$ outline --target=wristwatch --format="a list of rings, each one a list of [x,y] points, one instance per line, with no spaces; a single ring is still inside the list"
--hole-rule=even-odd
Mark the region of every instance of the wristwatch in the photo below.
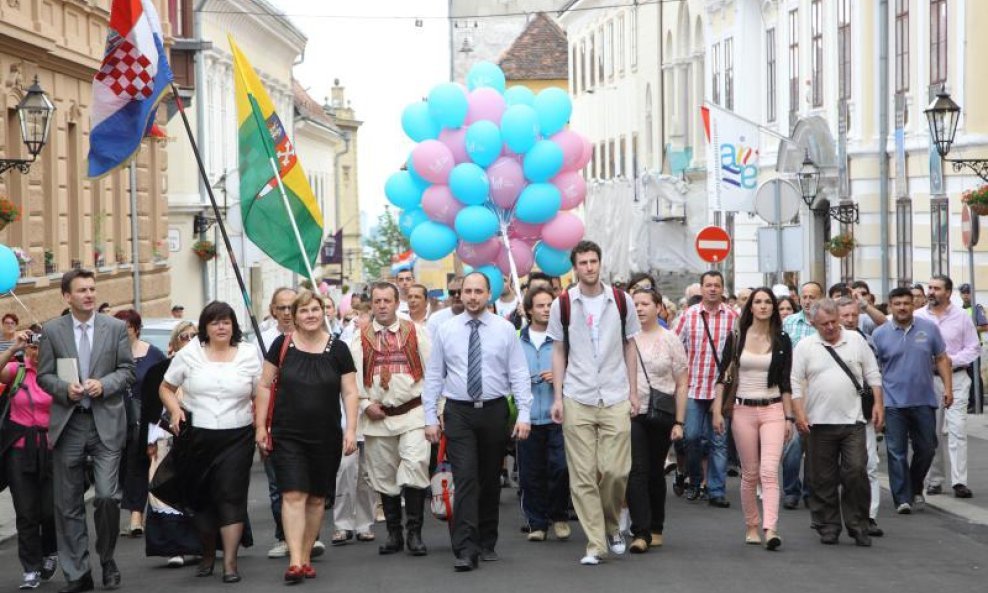
[[[795,422],[795,417],[793,416],[786,416],[785,418],[786,420],[791,422]]]
[[[677,420],[675,421],[674,422],[674,426],[677,426],[684,427],[684,422],[682,422]]]

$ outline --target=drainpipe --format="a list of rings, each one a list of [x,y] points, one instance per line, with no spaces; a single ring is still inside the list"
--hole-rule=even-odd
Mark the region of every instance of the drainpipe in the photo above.
[[[132,239],[131,244],[132,254],[131,256],[132,266],[133,298],[134,308],[139,314],[142,309],[141,283],[139,252],[139,233],[138,216],[136,159],[132,159],[129,165],[129,195],[131,214],[130,218]]]
[[[205,58],[202,47],[196,51],[194,64],[196,81],[195,88],[194,103],[196,114],[196,135],[199,146],[205,146],[206,132],[205,101],[206,83]],[[193,15],[193,34],[196,41],[201,42],[203,37],[202,10],[207,0],[199,0],[194,8]],[[203,304],[210,302],[210,289],[208,265],[201,263],[200,268]],[[204,212],[208,206],[206,197],[208,189],[202,176],[198,176],[200,203]],[[199,233],[198,240],[206,240],[206,231]]]
[[[879,129],[878,139],[879,155],[879,165],[880,235],[881,295],[888,295],[890,279],[889,248],[889,160],[887,146],[889,131],[889,19],[888,0],[880,0],[878,6],[879,44]]]

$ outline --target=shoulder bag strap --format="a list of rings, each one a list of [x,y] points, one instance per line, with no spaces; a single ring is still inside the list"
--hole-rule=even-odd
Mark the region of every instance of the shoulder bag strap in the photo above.
[[[612,293],[615,299],[615,303],[618,309],[620,318],[622,339],[622,347],[627,341],[626,329],[627,309],[627,304],[625,300],[625,293],[617,288],[612,286]]]
[[[720,357],[716,346],[712,338],[707,319],[707,312],[701,309],[700,314],[703,324],[707,340],[712,350],[712,354],[719,370],[721,366]]]
[[[650,389],[652,388],[645,364],[636,340],[634,341],[635,348],[644,374],[648,385]]]
[[[830,345],[823,344],[824,347],[851,380],[857,393],[861,392],[862,388],[860,383],[844,361]]]
[[[559,298],[561,323],[562,323],[564,347],[566,361],[568,362],[568,356],[570,348],[569,329],[571,310],[571,300],[568,291],[565,291]]]
[[[269,433],[272,425],[273,415],[281,370],[287,351],[292,340],[292,333],[283,334],[283,343],[280,350],[278,362],[278,370],[274,377],[270,391],[268,406],[268,414],[266,420],[266,427]]]

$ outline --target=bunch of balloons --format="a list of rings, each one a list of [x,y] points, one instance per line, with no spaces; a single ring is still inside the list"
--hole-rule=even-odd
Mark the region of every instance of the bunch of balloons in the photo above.
[[[497,298],[503,289],[502,274],[510,276],[517,286],[518,277],[527,275],[535,264],[548,275],[560,276],[570,270],[569,251],[582,239],[585,228],[581,219],[570,211],[585,199],[586,185],[580,171],[592,158],[592,146],[587,139],[566,127],[573,108],[566,90],[550,87],[536,94],[523,85],[506,89],[504,72],[491,62],[478,62],[468,71],[466,88],[456,83],[441,83],[431,90],[427,99],[405,107],[401,120],[404,133],[416,143],[403,170],[391,175],[384,186],[388,201],[402,210],[398,224],[418,256],[426,260],[440,260],[455,250],[462,260],[491,279],[493,298]]]

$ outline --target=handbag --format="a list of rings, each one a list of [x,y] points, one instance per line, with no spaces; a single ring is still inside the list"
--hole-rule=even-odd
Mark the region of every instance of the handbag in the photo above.
[[[831,346],[824,344],[824,347],[851,380],[858,395],[861,399],[862,413],[866,421],[872,420],[872,413],[875,402],[874,395],[866,381],[863,386],[856,378],[844,361]]]
[[[438,520],[451,522],[453,514],[454,488],[452,469],[451,465],[446,456],[447,439],[444,434],[440,440],[436,467],[431,478],[431,494],[430,509],[432,513]]]
[[[292,339],[292,332],[283,335],[283,342],[280,350],[278,362],[278,371],[273,378],[268,403],[268,413],[266,419],[266,429],[267,435],[265,447],[266,453],[270,453],[274,447],[274,442],[271,433],[276,398],[283,364],[287,351]]]
[[[740,336],[738,330],[733,330],[730,335],[732,355],[724,370],[722,384],[723,384],[721,413],[726,418],[731,417],[735,403],[738,386],[739,360],[740,354]]]
[[[638,357],[649,388],[649,399],[645,418],[647,421],[662,422],[675,422],[676,414],[676,403],[675,396],[654,388],[651,384],[647,370],[636,340],[635,346]]]

